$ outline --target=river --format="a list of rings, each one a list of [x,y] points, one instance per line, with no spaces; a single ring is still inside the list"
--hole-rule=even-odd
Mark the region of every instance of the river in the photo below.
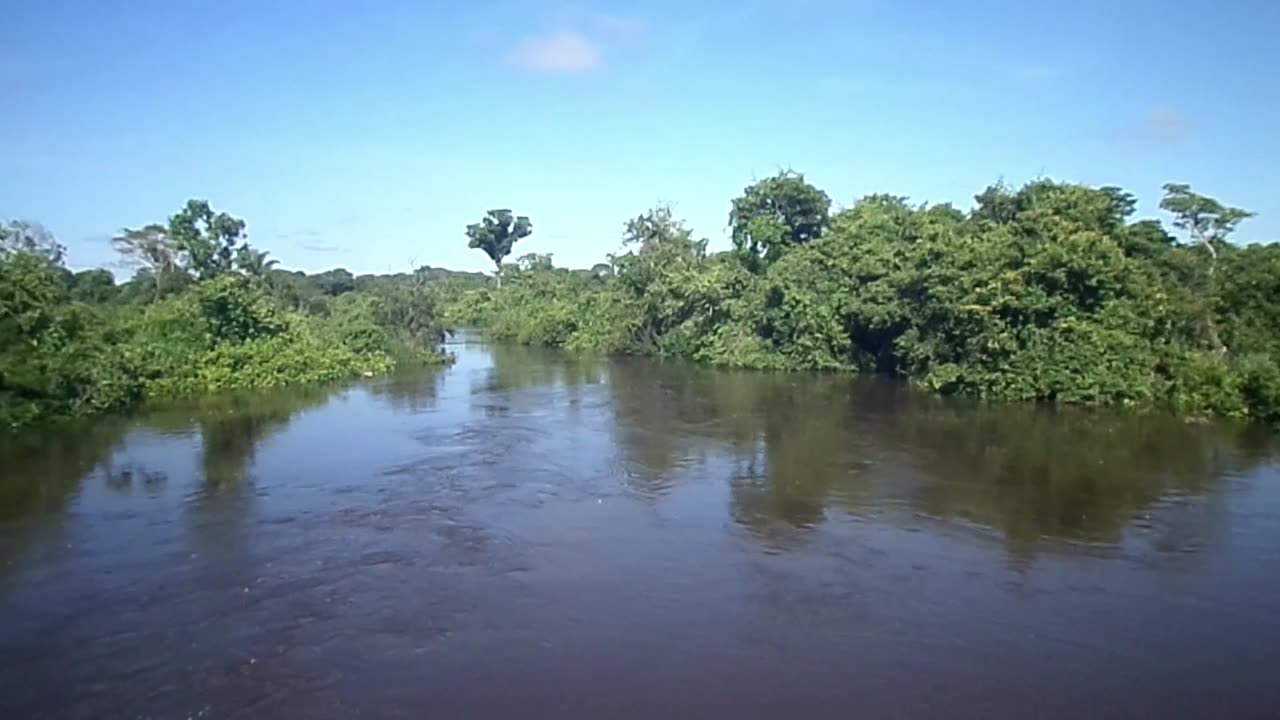
[[[735,372],[637,359],[596,360],[465,340],[449,345],[458,361],[447,370],[372,380],[341,389],[237,396],[9,437],[0,452],[0,718],[427,718],[1276,717],[1280,710],[1280,454],[1274,435],[1256,428],[1182,422],[1165,416],[987,406],[921,396],[894,382],[833,375]]]

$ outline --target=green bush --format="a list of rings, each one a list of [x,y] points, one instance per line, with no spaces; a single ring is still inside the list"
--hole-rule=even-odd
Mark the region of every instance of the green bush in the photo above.
[[[48,418],[77,416],[125,408],[141,400],[215,392],[334,382],[352,376],[387,373],[399,361],[439,363],[447,360],[437,347],[442,332],[435,297],[411,288],[381,288],[378,293],[348,293],[333,299],[323,315],[307,315],[288,308],[261,279],[237,273],[222,273],[162,297],[152,304],[138,304],[130,293],[121,293],[121,304],[88,305],[74,300],[61,268],[48,259],[27,252],[0,258],[0,420],[0,426],[17,427]],[[101,277],[91,278],[98,296],[105,296]]]

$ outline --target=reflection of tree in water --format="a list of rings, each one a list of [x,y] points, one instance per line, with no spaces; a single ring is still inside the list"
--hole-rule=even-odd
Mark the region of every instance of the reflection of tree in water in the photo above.
[[[609,385],[614,416],[614,439],[627,467],[626,477],[643,495],[654,496],[667,488],[678,464],[696,455],[698,446],[705,442],[696,432],[702,424],[696,396],[700,389],[683,366],[631,359],[618,359],[610,370]]]
[[[1158,531],[1184,536],[1208,530],[1215,502],[1162,502],[1173,495],[1198,498],[1212,490],[1227,471],[1243,472],[1272,457],[1274,448],[1266,433],[1186,423],[1167,416],[1007,405],[991,406],[954,403],[912,393],[899,383],[835,375],[734,372],[625,359],[611,365],[609,373],[615,416],[615,440],[631,470],[631,481],[651,496],[662,492],[690,466],[701,467],[712,452],[732,456],[730,513],[737,523],[772,542],[801,537],[833,508],[857,513],[889,501],[935,517],[962,519],[1001,531],[1014,553],[1033,553],[1042,537],[1115,544],[1140,516],[1149,513],[1179,514],[1179,522],[1153,523]]]
[[[43,523],[25,521],[61,514],[78,495],[87,478],[99,477],[110,487],[120,487],[126,468],[112,467],[113,454],[124,442],[130,423],[122,419],[109,416],[28,429],[19,433],[0,436],[0,532],[0,581],[7,582],[17,559],[36,543],[48,540]],[[157,473],[146,472],[152,483],[161,476]]]
[[[127,432],[128,423],[116,418],[106,417],[27,430],[17,434],[0,436],[0,522],[8,522],[30,517],[61,512],[76,493],[81,479],[108,460]]]
[[[940,517],[958,517],[1000,530],[1014,552],[1030,552],[1042,537],[1109,543],[1116,543],[1136,518],[1170,495],[1199,496],[1213,490],[1226,472],[1247,471],[1269,456],[1265,447],[1241,445],[1239,431],[1222,426],[1192,425],[1167,416],[1024,407],[959,407],[942,403],[921,402],[914,410],[898,414],[886,430],[887,441],[905,446],[927,476],[910,500],[920,511]]]
[[[548,349],[514,345],[496,344],[486,347],[490,354],[491,365],[482,377],[477,378],[471,389],[472,405],[487,417],[499,418],[509,416],[513,408],[526,404],[530,407],[540,406],[545,399],[525,391],[556,389],[564,393],[570,410],[575,410],[585,388],[602,384],[605,377],[605,362],[598,357],[580,356]]]
[[[614,416],[613,436],[626,468],[627,481],[640,495],[655,498],[671,487],[682,467],[699,465],[714,448],[707,433],[728,428],[734,420],[732,408],[718,408],[712,403],[709,383],[716,375],[682,362],[669,363],[627,358],[621,358],[612,363],[609,370],[609,388]],[[750,447],[756,441],[753,432],[739,439],[741,446]]]
[[[856,506],[865,502],[870,489],[861,473],[864,468],[851,426],[852,416],[847,384],[832,377],[808,378],[784,384],[774,383],[759,398],[763,441],[758,455],[763,459],[763,473],[757,461],[752,463],[755,472],[735,475],[731,482],[731,514],[736,521],[753,532],[777,544],[821,523],[830,505]]]
[[[122,494],[131,492],[140,487],[149,493],[155,493],[167,483],[167,475],[162,472],[150,470],[144,466],[134,463],[119,465],[113,463],[104,468],[105,484],[110,490]]]
[[[285,427],[293,416],[304,409],[322,404],[333,392],[328,388],[299,388],[290,390],[253,393],[230,393],[211,396],[158,411],[145,418],[145,425],[156,428],[198,428],[201,440],[201,478],[203,491],[207,494],[242,486],[257,449],[265,439]]]
[[[838,486],[840,496],[858,495],[864,491],[853,475],[863,466],[850,460],[847,425],[849,420],[848,379],[837,376],[794,375],[716,370],[680,363],[659,363],[631,360],[616,362],[609,370],[616,419],[615,439],[630,469],[631,478],[646,495],[657,495],[669,488],[685,466],[701,467],[713,452],[732,458],[731,513],[737,522],[762,535],[775,535],[821,522],[827,496]]]
[[[482,383],[472,392],[487,393],[507,393],[520,390],[561,386],[572,389],[602,383],[604,375],[604,361],[597,357],[583,356],[541,348],[504,344],[487,345],[492,365]]]
[[[416,413],[432,410],[436,407],[443,372],[440,368],[428,367],[419,367],[399,371],[365,386],[371,395],[384,399],[390,406],[398,411]]]

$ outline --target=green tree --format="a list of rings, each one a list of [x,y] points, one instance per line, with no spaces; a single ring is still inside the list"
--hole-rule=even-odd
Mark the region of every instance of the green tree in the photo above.
[[[624,224],[623,242],[624,246],[635,248],[637,252],[643,254],[650,253],[673,246],[678,247],[680,252],[705,252],[706,240],[694,241],[692,231],[680,220],[675,217],[669,205],[660,205],[628,221]]]
[[[356,281],[352,274],[344,268],[336,268],[324,272],[308,276],[309,281],[324,294],[333,297],[357,290]]]
[[[468,225],[465,232],[469,240],[468,248],[480,249],[486,253],[494,263],[497,271],[501,270],[501,261],[511,253],[514,243],[532,234],[532,224],[527,216],[513,216],[512,211],[508,209],[495,209],[489,211],[480,223]],[[498,277],[499,285],[502,279]]]
[[[210,279],[233,270],[237,245],[243,241],[246,225],[244,221],[233,217],[223,212],[215,212],[207,201],[191,199],[181,211],[170,218],[168,228],[168,236],[184,258],[188,270],[201,280]]]
[[[270,253],[266,251],[255,250],[246,243],[236,251],[235,262],[238,269],[247,275],[254,278],[265,279],[269,278],[271,270],[279,263],[277,259],[267,259]]]
[[[67,280],[67,284],[72,300],[92,304],[102,304],[112,301],[117,296],[118,292],[114,277],[107,269],[95,268],[73,273]]]
[[[775,261],[788,247],[810,242],[819,238],[827,226],[831,202],[827,194],[805,181],[803,174],[784,170],[776,175],[759,181],[745,188],[742,196],[733,200],[729,220],[734,248],[752,270]]]
[[[137,398],[138,383],[126,367],[105,318],[83,303],[72,301],[64,268],[33,252],[19,252],[0,259],[0,426],[24,425],[49,415],[68,415],[95,412],[127,404]]]
[[[146,270],[154,283],[156,301],[161,297],[163,278],[177,270],[179,250],[170,238],[167,227],[157,224],[150,224],[141,228],[133,229],[125,228],[111,240],[113,248],[123,257],[125,264],[137,270]]]
[[[420,358],[425,354],[430,355],[435,352],[435,346],[443,340],[445,329],[441,321],[440,302],[438,293],[430,280],[429,268],[424,267],[405,277],[404,281],[384,284],[372,292],[351,294],[355,296],[372,298],[372,321],[390,335],[392,345],[389,349],[398,357]]]
[[[1168,183],[1163,186],[1165,193],[1159,207],[1174,216],[1173,225],[1187,233],[1190,240],[1206,249],[1209,255],[1207,291],[1210,301],[1204,318],[1206,330],[1214,350],[1220,354],[1226,354],[1228,349],[1221,339],[1212,310],[1218,293],[1216,273],[1219,256],[1219,246],[1224,245],[1228,237],[1240,222],[1253,216],[1251,212],[1223,205],[1218,200],[1194,193],[1188,184]]]
[[[528,271],[550,270],[555,269],[551,253],[528,253],[517,258],[516,263],[516,267],[521,271]]]

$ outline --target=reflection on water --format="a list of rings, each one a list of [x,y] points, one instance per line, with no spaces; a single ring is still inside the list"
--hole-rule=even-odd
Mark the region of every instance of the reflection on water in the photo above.
[[[1265,668],[1280,664],[1280,504],[1274,435],[1258,428],[1184,423],[1165,416],[982,405],[921,396],[896,383],[836,375],[737,372],[636,359],[605,360],[463,341],[453,368],[400,374],[342,389],[239,395],[6,438],[0,444],[0,645],[0,705],[5,717],[216,716],[393,716],[429,702],[443,713],[609,715],[782,714],[845,717],[853,706],[878,716],[1068,716],[1102,709],[1150,714],[1252,713],[1277,699]],[[1224,656],[1237,664],[1215,671],[1209,660]]]
[[[639,361],[619,361],[609,366],[611,401],[618,420],[616,441],[652,494],[672,483],[699,477],[701,471],[681,472],[682,465],[702,466],[708,454],[721,453],[732,458],[731,512],[736,521],[763,536],[813,528],[833,512],[864,516],[904,505],[920,515],[971,522],[999,532],[1013,552],[1030,552],[1044,538],[1117,544],[1127,529],[1150,526],[1149,509],[1164,509],[1213,490],[1223,477],[1246,474],[1273,461],[1274,445],[1266,429],[1189,424],[1172,417],[1013,406],[988,406],[921,396],[898,384],[865,378],[736,372]]]
[[[213,493],[243,485],[258,446],[274,433],[285,428],[294,414],[307,407],[323,403],[330,393],[309,389],[283,394],[253,395],[236,394],[216,397],[196,406],[190,420],[200,435],[202,481],[206,492]]]
[[[70,425],[59,432],[45,433],[27,433],[15,436],[0,435],[0,468],[4,468],[0,481],[0,522],[13,522],[24,518],[61,512],[74,495],[82,478],[100,464],[120,441],[124,433],[123,424],[111,418],[95,422]]]

